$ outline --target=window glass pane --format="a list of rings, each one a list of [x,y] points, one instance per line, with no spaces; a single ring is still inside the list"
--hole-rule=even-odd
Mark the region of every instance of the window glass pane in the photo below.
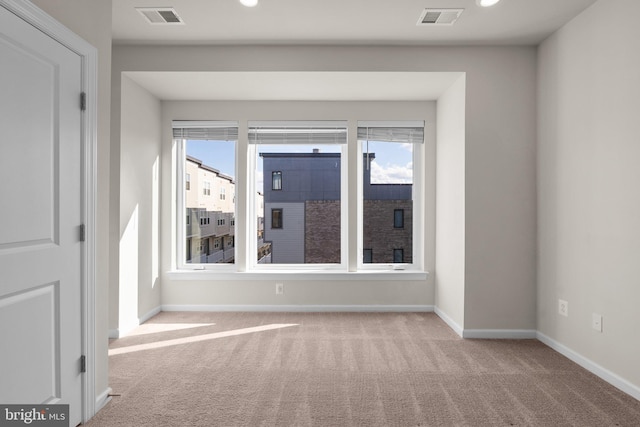
[[[235,192],[235,141],[191,140],[186,140],[184,148],[186,155],[184,167],[189,184],[185,183],[185,190],[184,208],[186,212],[184,262],[208,264],[217,263],[235,263],[235,249],[234,244],[235,226],[232,220],[235,216],[235,200],[225,196]]]
[[[396,263],[404,263],[404,253],[403,249],[394,249],[393,252],[393,262]]]
[[[258,194],[256,209],[258,228],[258,263],[297,264],[336,264],[341,262],[341,145],[328,145],[288,144],[257,144],[256,187]]]
[[[282,188],[282,172],[280,171],[273,171],[272,174],[272,190],[281,190]]]
[[[394,212],[394,228],[403,228],[404,226],[404,209],[395,209]]]
[[[364,249],[363,252],[363,263],[372,263],[372,249]]]
[[[283,225],[282,224],[282,217],[283,213],[282,209],[272,209],[271,212],[271,228],[274,229],[282,229]]]
[[[412,263],[412,242],[413,230],[412,223],[413,201],[413,144],[381,141],[361,141],[363,156],[363,189],[362,247],[371,249],[372,255],[371,263]],[[397,247],[405,250],[395,251]]]

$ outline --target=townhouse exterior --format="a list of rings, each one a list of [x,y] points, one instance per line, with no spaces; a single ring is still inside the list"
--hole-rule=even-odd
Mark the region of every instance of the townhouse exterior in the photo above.
[[[235,183],[234,179],[207,165],[195,157],[186,156],[185,169],[185,186],[186,230],[185,262],[190,263],[232,263],[235,258]]]
[[[271,263],[295,264],[341,263],[340,153],[322,153],[316,149],[307,153],[262,153],[264,178],[264,240],[271,244]],[[369,153],[363,160],[363,248],[362,259],[364,263],[412,263],[412,184],[371,184],[371,169],[367,164],[375,160],[375,153]]]

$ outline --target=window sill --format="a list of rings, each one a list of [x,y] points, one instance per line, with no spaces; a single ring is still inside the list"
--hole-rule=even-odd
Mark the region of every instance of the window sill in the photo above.
[[[422,281],[428,278],[430,272],[420,271],[396,270],[375,270],[353,272],[335,271],[303,271],[279,270],[240,272],[218,271],[212,270],[175,270],[167,272],[167,277],[171,280],[176,280],[193,281],[197,280],[216,281],[271,280],[323,281],[321,280],[342,281]]]

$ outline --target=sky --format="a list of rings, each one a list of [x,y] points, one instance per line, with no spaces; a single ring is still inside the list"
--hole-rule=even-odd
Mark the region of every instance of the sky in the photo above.
[[[368,142],[368,151],[375,154],[375,159],[371,164],[371,183],[412,183],[412,144],[377,142]],[[235,168],[235,142],[219,141],[188,140],[186,146],[186,154],[200,160],[206,165],[214,168],[235,179],[236,175]],[[339,145],[314,146],[310,145],[258,145],[258,152],[310,152],[314,148],[319,148],[321,152],[339,152]],[[258,156],[257,161],[256,183],[258,190],[262,188],[263,179],[262,168],[262,158]],[[363,152],[367,153],[367,143],[363,142]]]

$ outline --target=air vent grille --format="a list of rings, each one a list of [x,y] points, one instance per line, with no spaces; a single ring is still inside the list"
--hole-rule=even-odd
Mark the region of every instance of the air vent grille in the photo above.
[[[157,24],[168,24],[172,25],[179,24],[185,24],[173,8],[168,8],[146,7],[144,8],[136,8],[136,10],[144,16],[148,23],[156,25]]]
[[[418,26],[443,25],[453,25],[460,16],[465,9],[424,9],[417,23]]]

